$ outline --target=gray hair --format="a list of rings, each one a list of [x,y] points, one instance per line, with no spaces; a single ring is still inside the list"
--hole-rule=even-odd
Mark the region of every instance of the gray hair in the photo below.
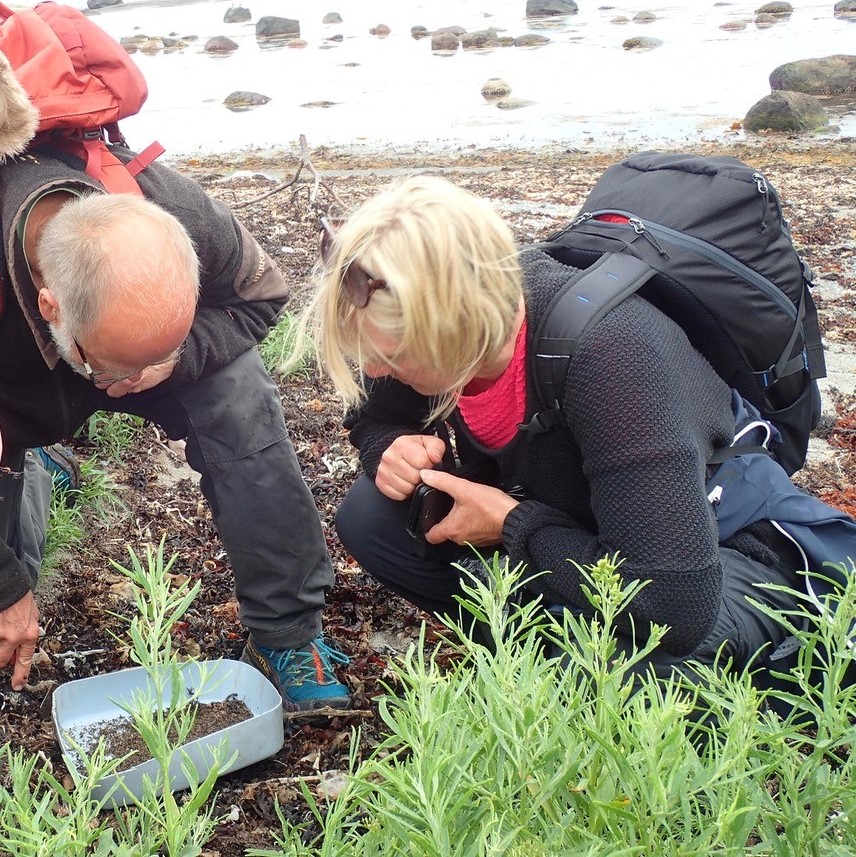
[[[91,193],[68,201],[41,229],[36,247],[39,269],[45,286],[53,292],[61,312],[61,324],[75,337],[85,337],[93,331],[107,306],[119,300],[144,313],[152,320],[148,333],[165,328],[185,310],[190,298],[195,302],[199,292],[199,261],[191,239],[184,227],[173,215],[157,205],[137,195]]]

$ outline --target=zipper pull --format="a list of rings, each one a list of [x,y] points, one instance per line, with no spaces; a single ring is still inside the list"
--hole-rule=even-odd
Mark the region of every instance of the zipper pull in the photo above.
[[[769,198],[769,189],[765,178],[759,173],[753,173],[752,178],[756,185],[757,190],[762,198],[762,219],[760,227],[760,231],[764,231],[767,227],[767,210]]]
[[[714,507],[718,506],[721,501],[723,491],[723,487],[721,485],[717,485],[712,489],[707,498],[710,503]]]
[[[569,228],[573,228],[585,222],[593,217],[593,213],[589,212],[584,212],[574,219],[570,224]]]
[[[642,220],[636,217],[630,217],[628,221],[635,233],[645,238],[657,251],[661,256],[668,257],[668,254],[656,238],[646,227]]]

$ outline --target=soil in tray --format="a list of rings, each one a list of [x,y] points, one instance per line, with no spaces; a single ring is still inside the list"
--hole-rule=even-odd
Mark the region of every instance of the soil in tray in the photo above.
[[[151,759],[151,755],[141,736],[134,728],[130,717],[123,715],[118,717],[97,722],[73,736],[87,755],[94,751],[100,738],[104,740],[107,758],[118,758],[130,753],[134,754],[123,762],[117,771],[125,771]],[[251,718],[252,713],[243,701],[236,699],[228,699],[221,701],[200,703],[196,704],[196,717],[185,743],[189,743]],[[173,733],[170,740],[175,743],[177,736]]]

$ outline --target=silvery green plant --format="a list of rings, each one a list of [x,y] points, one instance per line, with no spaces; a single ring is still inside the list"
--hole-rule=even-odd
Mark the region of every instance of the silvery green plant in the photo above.
[[[224,768],[222,746],[211,750],[211,759],[203,781],[196,783],[197,774],[182,747],[192,727],[199,695],[206,682],[205,670],[197,671],[196,687],[188,691],[171,636],[172,625],[183,617],[199,588],[184,582],[176,584],[168,576],[176,557],[165,561],[163,540],[156,550],[147,545],[144,563],[130,548],[130,567],[115,566],[134,583],[137,614],[128,621],[132,660],[144,667],[150,677],[149,689],[119,703],[141,735],[158,768],[158,776],[144,779],[142,797],[129,795],[130,805],[116,810],[111,799],[123,786],[119,769],[132,758],[107,759],[103,737],[95,748],[87,751],[72,741],[78,764],[69,767],[73,788],[68,788],[43,764],[46,760],[4,747],[0,763],[5,769],[4,786],[0,788],[0,850],[21,857],[137,857],[198,857],[221,819],[213,815],[213,803],[208,804],[220,771]],[[176,753],[191,788],[179,799],[170,788],[169,768]],[[104,779],[119,773],[112,788],[98,800],[93,797],[94,790]]]
[[[125,816],[121,827],[128,841],[142,841],[156,853],[163,849],[172,857],[191,857],[200,853],[220,819],[213,816],[213,806],[205,808],[219,774],[232,760],[225,758],[224,744],[212,749],[209,767],[201,783],[192,761],[182,748],[195,722],[200,693],[211,685],[211,673],[198,663],[193,687],[188,687],[186,673],[173,647],[172,629],[183,617],[199,591],[199,581],[191,586],[188,580],[177,582],[169,574],[178,555],[165,560],[163,538],[156,549],[147,544],[145,562],[129,547],[130,566],[112,565],[133,583],[136,612],[130,620],[127,635],[131,645],[130,658],[145,668],[149,680],[146,688],[136,691],[130,700],[115,701],[127,713],[157,765],[158,773],[155,779],[144,777],[143,799],[136,798],[121,784],[135,802],[138,812]],[[170,767],[176,754],[190,787],[188,798],[178,801],[171,787]]]
[[[591,611],[553,616],[521,590],[522,569],[510,571],[494,557],[486,583],[474,578],[466,586],[465,608],[487,628],[494,644],[488,648],[468,639],[469,621],[446,621],[461,656],[449,666],[439,647],[426,651],[425,633],[393,670],[401,685],[380,700],[380,710],[390,736],[362,764],[353,757],[348,787],[329,805],[302,789],[320,831],[315,839],[284,822],[277,850],[248,852],[254,855],[556,855],[705,855],[709,854],[842,855],[856,853],[856,795],[849,744],[853,743],[854,692],[843,678],[854,657],[848,643],[854,616],[855,582],[836,597],[835,622],[819,619],[807,606],[794,617],[783,616],[803,642],[801,674],[793,693],[819,718],[816,732],[804,728],[806,718],[780,717],[767,705],[775,691],[759,691],[748,671],[690,665],[694,676],[658,679],[643,667],[642,659],[662,638],[665,628],[639,628],[639,645],[618,646],[616,622],[639,587],[622,583],[614,557],[583,570]],[[811,689],[808,678],[817,667],[828,675],[818,691]]]

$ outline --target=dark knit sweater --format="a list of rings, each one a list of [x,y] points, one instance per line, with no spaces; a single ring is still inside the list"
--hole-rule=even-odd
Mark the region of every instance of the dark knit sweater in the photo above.
[[[625,580],[649,581],[630,605],[637,629],[646,629],[649,621],[671,626],[662,646],[677,656],[691,652],[710,631],[720,604],[722,578],[716,522],[705,492],[705,463],[713,450],[731,442],[735,430],[728,388],[675,323],[643,299],[633,295],[607,314],[586,337],[569,368],[563,404],[567,425],[530,438],[521,434],[497,453],[479,448],[453,413],[461,458],[492,454],[499,460],[503,486],[521,485],[526,499],[509,513],[503,527],[503,545],[513,564],[525,562],[530,572],[549,571],[528,584],[548,602],[588,609],[577,568],[618,552],[623,559],[620,571]],[[368,401],[346,421],[367,473],[375,475],[382,452],[397,435],[420,433],[429,402],[401,383],[384,379],[372,384]],[[572,272],[538,251],[522,253],[526,309],[530,333],[527,352],[532,353],[532,334],[552,297]],[[530,385],[527,391],[527,421],[534,411],[536,399]]]

